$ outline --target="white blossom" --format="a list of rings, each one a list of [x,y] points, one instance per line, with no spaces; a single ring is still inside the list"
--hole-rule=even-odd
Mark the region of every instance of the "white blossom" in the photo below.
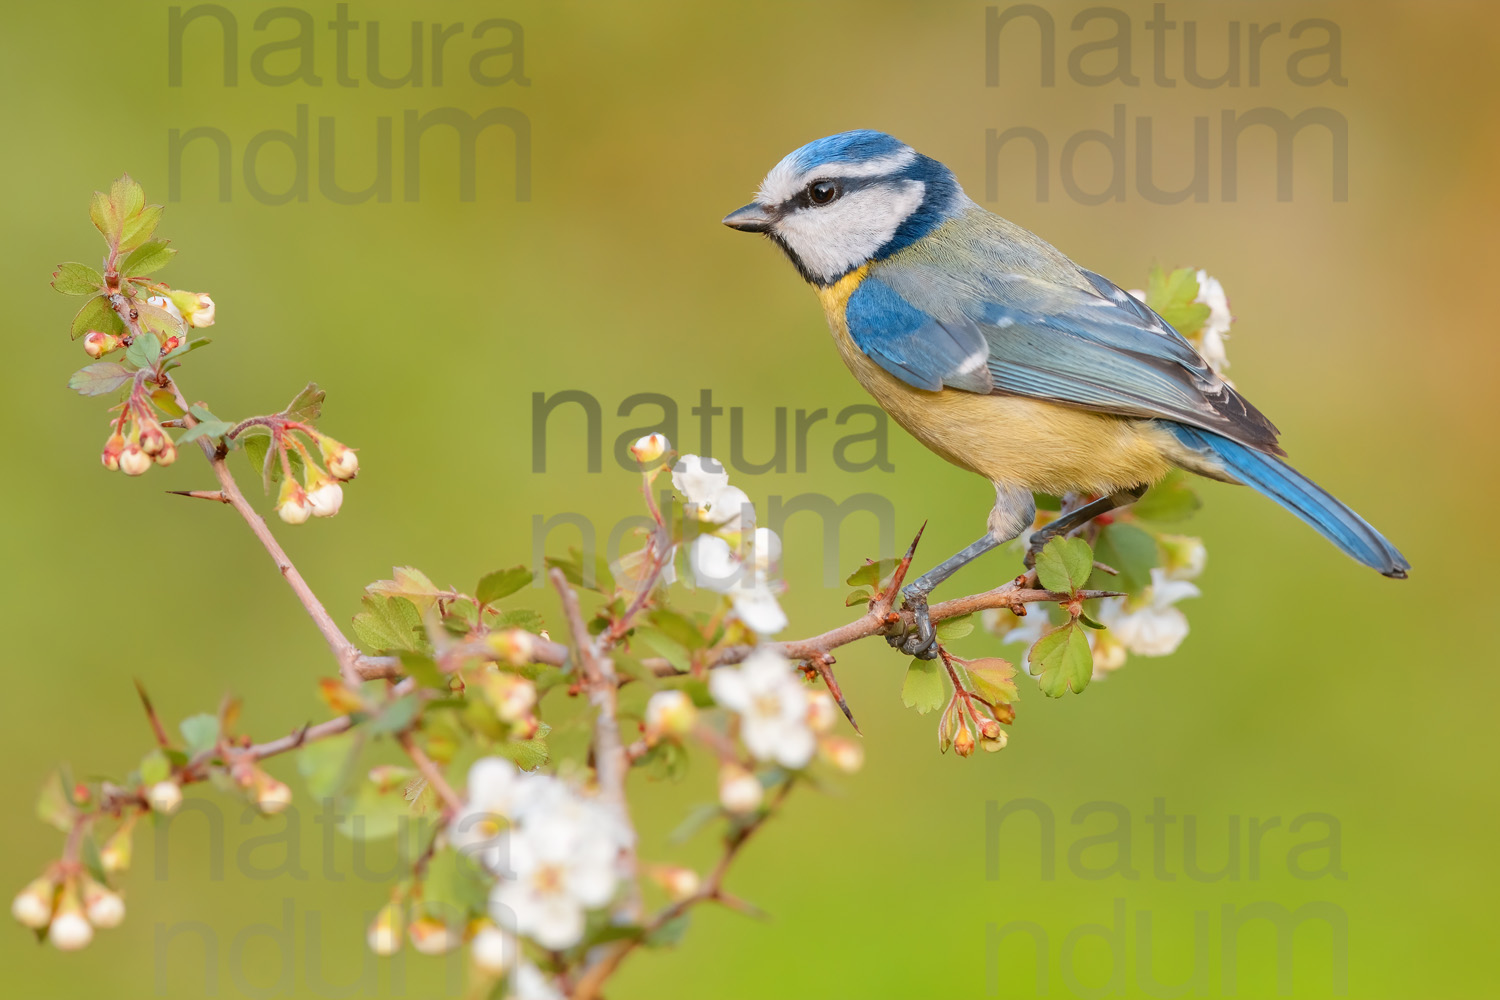
[[[551,981],[534,964],[522,963],[516,970],[511,983],[511,1000],[564,1000],[564,996]]]
[[[792,769],[802,768],[810,761],[816,748],[816,741],[808,720],[809,706],[807,693],[787,659],[775,650],[763,647],[752,652],[739,669],[724,668],[714,671],[710,679],[710,692],[718,703],[738,714],[741,720],[740,734],[751,754],[758,760],[773,761]]]
[[[1096,618],[1114,632],[1114,637],[1131,653],[1149,656],[1165,656],[1175,651],[1190,631],[1186,615],[1174,604],[1185,598],[1199,596],[1200,590],[1192,582],[1173,578],[1161,567],[1151,569],[1151,584],[1139,599],[1113,598],[1102,601]]]
[[[1225,344],[1233,319],[1225,293],[1220,282],[1200,269],[1196,274],[1199,292],[1194,301],[1209,306],[1210,314],[1199,334],[1199,351],[1215,372],[1222,374],[1229,366]]]
[[[1206,564],[1206,548],[1200,538],[1188,536],[1165,534],[1158,537],[1166,557],[1165,568],[1169,577],[1179,580],[1195,580],[1202,572]]]
[[[673,487],[681,493],[688,504],[708,505],[728,484],[728,474],[722,464],[711,458],[705,459],[696,455],[682,455],[672,470]]]

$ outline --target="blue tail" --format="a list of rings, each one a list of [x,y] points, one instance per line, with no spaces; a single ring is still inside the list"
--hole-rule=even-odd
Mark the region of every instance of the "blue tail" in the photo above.
[[[1278,459],[1211,432],[1178,424],[1169,424],[1170,429],[1181,443],[1222,468],[1229,475],[1275,501],[1314,528],[1347,555],[1389,577],[1405,578],[1410,565],[1398,550],[1359,515],[1311,481]]]

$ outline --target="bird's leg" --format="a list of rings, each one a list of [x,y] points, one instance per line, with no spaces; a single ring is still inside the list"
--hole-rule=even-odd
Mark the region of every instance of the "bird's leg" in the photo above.
[[[1024,562],[1028,569],[1034,567],[1037,556],[1050,539],[1065,535],[1100,515],[1134,502],[1144,494],[1148,487],[1144,484],[1107,494],[1051,521],[1030,537]]]
[[[930,621],[927,598],[932,590],[966,564],[1001,544],[990,532],[982,537],[902,589],[905,606],[913,612],[916,626],[916,631],[904,631],[900,634],[887,636],[888,643],[906,654],[923,659],[931,659],[937,656],[935,629]]]

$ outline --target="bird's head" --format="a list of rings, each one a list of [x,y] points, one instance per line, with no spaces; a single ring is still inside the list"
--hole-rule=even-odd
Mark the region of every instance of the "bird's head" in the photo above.
[[[950,169],[887,134],[871,130],[854,130],[818,139],[785,156],[765,177],[754,201],[726,217],[723,224],[743,232],[765,233],[785,251],[807,281],[822,286],[830,285],[862,264],[886,257],[920,239],[968,202]]]

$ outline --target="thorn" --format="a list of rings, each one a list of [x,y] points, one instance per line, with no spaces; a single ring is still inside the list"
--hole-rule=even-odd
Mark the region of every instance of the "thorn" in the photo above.
[[[134,682],[137,692],[159,747],[166,749],[170,747],[170,740],[141,681],[137,677]]]
[[[889,593],[893,601],[895,593],[898,593],[908,571],[920,540],[925,532],[928,523],[925,519],[916,535],[910,544],[907,551],[891,577]]]
[[[1112,576],[1119,576],[1119,570],[1096,560],[1093,564],[1094,568],[1102,572]]]
[[[193,490],[195,491],[166,491],[173,495],[209,500],[224,503],[230,503],[228,496],[222,491]]]
[[[844,697],[831,667],[832,658],[825,654],[819,654],[809,659],[809,663],[817,672],[824,682],[828,690],[857,734],[863,736],[862,732],[849,707]]]
[[[726,907],[756,919],[763,920],[769,919],[769,914],[760,908],[719,888],[713,893],[712,898]]]

